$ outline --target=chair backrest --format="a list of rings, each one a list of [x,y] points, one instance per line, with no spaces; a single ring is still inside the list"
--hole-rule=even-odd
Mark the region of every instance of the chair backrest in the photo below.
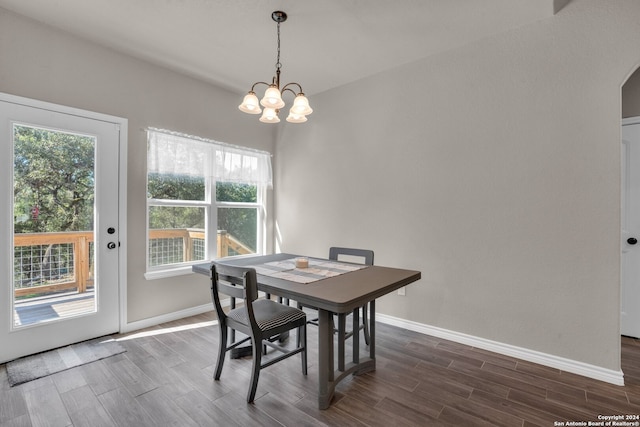
[[[351,248],[337,247],[331,247],[329,253],[329,259],[332,260],[338,261],[341,255],[360,258],[363,261],[360,263],[367,265],[374,265],[374,252],[371,250]]]
[[[226,316],[220,300],[220,294],[226,295],[232,298],[237,298],[242,299],[247,310],[250,322],[255,323],[252,304],[258,297],[256,271],[252,268],[233,266],[221,263],[213,262],[211,269],[211,278],[212,284],[211,289],[213,302],[219,319],[223,320]]]

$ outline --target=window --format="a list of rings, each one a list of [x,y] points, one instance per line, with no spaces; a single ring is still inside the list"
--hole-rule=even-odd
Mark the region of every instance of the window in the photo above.
[[[265,190],[272,185],[270,154],[265,152],[157,129],[148,129],[147,195],[147,268],[147,278],[155,276],[154,272],[175,270],[206,259],[261,253],[265,235]]]

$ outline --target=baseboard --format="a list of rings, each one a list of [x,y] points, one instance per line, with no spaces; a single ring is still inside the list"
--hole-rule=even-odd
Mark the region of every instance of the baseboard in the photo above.
[[[624,375],[622,371],[616,371],[532,350],[481,338],[432,326],[422,324],[382,314],[376,313],[376,321],[394,326],[475,347],[516,358],[576,374],[620,386],[624,385]]]
[[[125,327],[119,332],[126,333],[154,326],[159,324],[173,321],[215,310],[213,303],[209,303],[202,305],[182,310],[133,322],[125,324]],[[226,307],[230,306],[230,298],[225,298],[220,301],[222,306]]]
[[[200,314],[214,310],[212,303],[202,305],[178,311],[133,322],[126,324],[122,333],[126,333],[150,327],[160,324]]]

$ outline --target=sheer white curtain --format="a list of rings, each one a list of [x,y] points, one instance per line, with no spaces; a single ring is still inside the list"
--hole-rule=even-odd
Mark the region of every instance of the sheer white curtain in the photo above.
[[[271,155],[267,152],[232,145],[197,137],[159,129],[151,128],[147,130],[148,136],[148,160],[147,165],[148,173],[154,173],[200,177],[210,177],[217,181],[272,186]]]

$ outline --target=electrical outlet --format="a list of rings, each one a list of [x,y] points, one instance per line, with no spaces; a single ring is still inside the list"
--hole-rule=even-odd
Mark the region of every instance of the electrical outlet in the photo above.
[[[397,295],[405,296],[406,294],[406,292],[405,287],[401,287],[403,288],[398,289],[397,293],[399,294]]]

